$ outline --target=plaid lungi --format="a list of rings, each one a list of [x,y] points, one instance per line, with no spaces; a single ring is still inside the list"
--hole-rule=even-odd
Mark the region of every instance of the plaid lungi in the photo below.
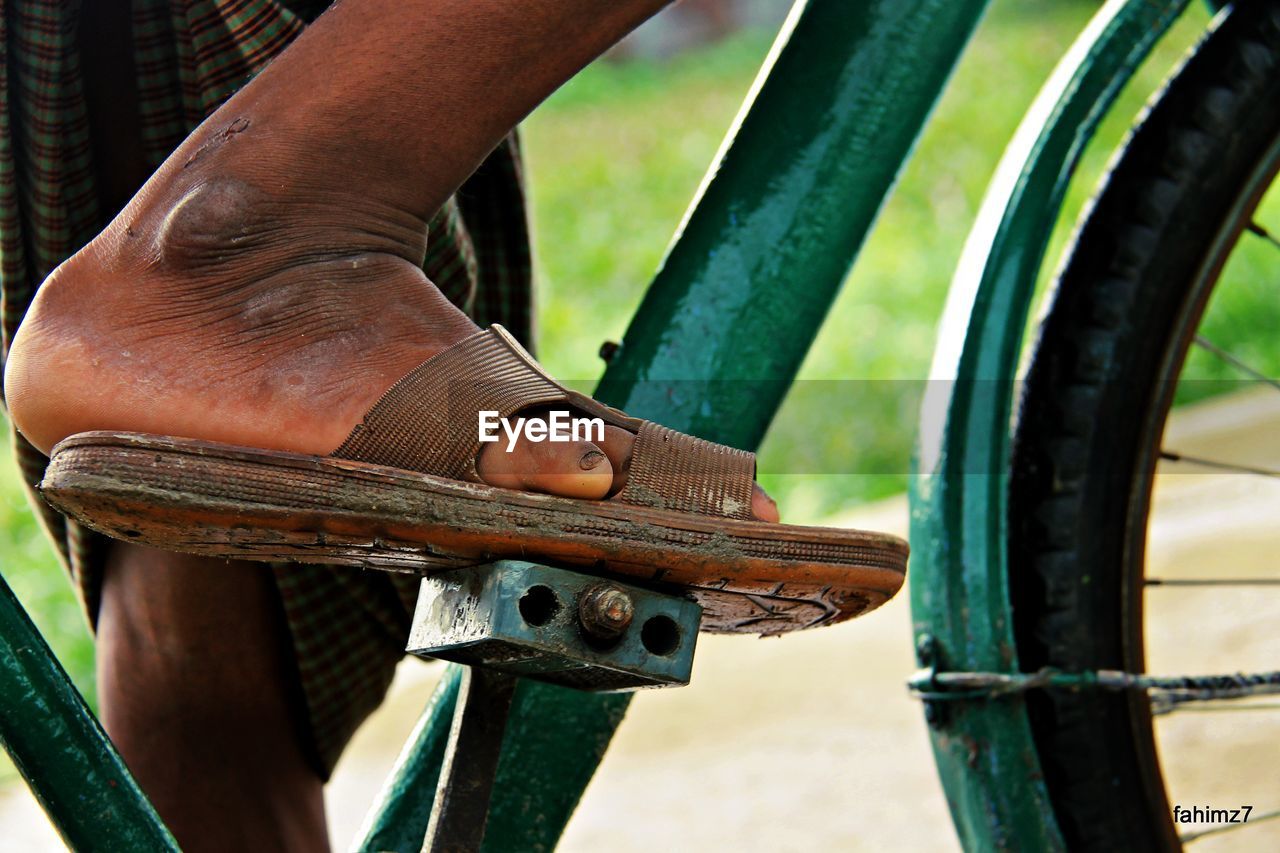
[[[78,0],[5,0],[0,25],[0,315],[4,355],[38,286],[56,266],[96,235],[116,211],[103,210],[94,183],[93,148],[81,83],[77,34]],[[272,567],[283,603],[308,711],[313,763],[326,778],[359,723],[380,703],[403,651],[418,584],[417,578],[337,567],[282,565]],[[131,17],[144,154],[151,168],[156,168],[193,128],[288,45],[329,0],[133,0],[119,5]],[[430,222],[425,272],[446,295],[482,325],[499,321],[528,345],[531,321],[531,272],[518,147],[513,134]],[[53,512],[33,494],[33,500],[79,590],[91,625],[95,621],[106,540]],[[39,483],[48,459],[15,435],[19,462],[26,484]]]

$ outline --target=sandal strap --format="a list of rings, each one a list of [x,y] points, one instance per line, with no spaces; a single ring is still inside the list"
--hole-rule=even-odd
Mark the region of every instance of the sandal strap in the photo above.
[[[479,411],[496,411],[503,418],[527,407],[567,401],[567,392],[542,371],[529,354],[499,325],[472,335],[428,359],[392,386],[376,403],[332,456],[421,472],[451,479],[481,482],[474,465],[480,448],[477,417]]]
[[[626,487],[611,499],[623,503],[700,514],[750,519],[755,469],[754,455],[634,418],[556,383],[506,330],[495,324],[434,355],[401,379],[381,397],[332,456],[460,480],[481,482],[474,465],[480,450],[477,412],[496,411],[501,419],[533,406],[561,403],[637,434]]]
[[[754,454],[678,432],[649,421],[643,421],[638,432],[626,486],[612,499],[620,502],[662,509],[747,520],[752,519],[752,498],[756,466]]]

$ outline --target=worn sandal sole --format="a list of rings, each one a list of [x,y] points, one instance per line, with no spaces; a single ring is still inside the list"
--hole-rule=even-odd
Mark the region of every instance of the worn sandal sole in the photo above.
[[[491,487],[357,461],[237,447],[204,441],[120,432],[89,432],[70,437],[55,447],[40,492],[56,508],[110,537],[172,550],[230,558],[339,564],[418,574],[509,558],[540,560],[687,592],[704,607],[704,631],[772,634],[836,623],[868,612],[893,596],[904,583],[907,543],[888,534],[711,517],[611,502],[578,500]]]

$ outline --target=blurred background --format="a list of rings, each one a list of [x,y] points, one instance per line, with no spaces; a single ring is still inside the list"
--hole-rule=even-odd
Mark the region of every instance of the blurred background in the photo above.
[[[917,709],[902,685],[913,666],[905,597],[848,626],[775,642],[704,638],[693,688],[641,696],[565,840],[567,849],[590,849],[607,840],[614,849],[639,849],[656,842],[674,849],[802,849],[838,837],[828,849],[949,849],[954,843]],[[1014,128],[1054,65],[1100,4],[1089,0],[995,0],[813,349],[760,454],[761,478],[790,522],[853,524],[905,532],[905,492],[919,400],[949,279],[986,184]],[[588,389],[605,367],[597,354],[604,340],[619,340],[771,43],[788,5],[777,0],[686,0],[651,22],[553,96],[523,125],[537,250],[539,357],[552,374]],[[0,568],[87,697],[93,698],[92,647],[68,583],[32,519],[8,454],[0,451]],[[345,846],[439,670],[410,661],[402,669],[391,703],[362,734],[340,767],[330,800],[336,844]],[[1089,151],[1054,240],[1059,249],[1116,145],[1165,71],[1201,31],[1209,13],[1195,4],[1128,90]],[[1259,280],[1224,297],[1214,339],[1277,376],[1280,371],[1280,341],[1257,328],[1270,321],[1257,307],[1273,297]],[[57,847],[12,770],[0,759],[0,850]],[[793,817],[780,823],[761,815],[761,803],[783,803]],[[1220,364],[1193,364],[1196,376],[1220,379]],[[617,820],[637,829],[633,841],[618,846]],[[681,779],[697,778],[693,795]],[[650,798],[638,805],[637,786]]]

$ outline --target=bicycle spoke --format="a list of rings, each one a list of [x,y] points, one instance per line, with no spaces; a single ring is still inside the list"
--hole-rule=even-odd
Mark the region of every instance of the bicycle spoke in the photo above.
[[[1153,699],[1152,706],[1152,716],[1163,716],[1173,713],[1204,713],[1208,712],[1217,713],[1225,712],[1270,711],[1280,710],[1280,703],[1271,702],[1265,703],[1242,704],[1229,701],[1208,701],[1199,704],[1183,703],[1163,703]]]
[[[1280,471],[1196,457],[1162,449],[1160,453],[1160,458],[1167,461],[1191,464],[1221,470],[1270,477],[1280,478]]]
[[[1185,843],[1209,836],[1256,825],[1260,823],[1280,817],[1280,809],[1278,809],[1255,816],[1251,816],[1248,822],[1225,824],[1180,835],[1179,840]]]
[[[1280,381],[1261,372],[1198,333],[1194,339],[1194,343],[1198,346],[1251,377],[1280,390]]]
[[[1145,578],[1144,584],[1150,586],[1167,586],[1171,587],[1180,586],[1192,587],[1207,586],[1280,586],[1280,578],[1206,578],[1182,579]]]
[[[1275,248],[1280,249],[1280,239],[1273,235],[1265,228],[1255,221],[1251,221],[1246,227],[1247,231],[1263,239],[1269,243]]]

